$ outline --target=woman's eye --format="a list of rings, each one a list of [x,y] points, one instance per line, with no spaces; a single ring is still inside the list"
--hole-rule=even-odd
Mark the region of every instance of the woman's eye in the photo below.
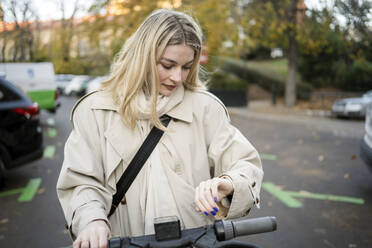
[[[192,68],[190,67],[182,67],[183,70],[190,70]]]
[[[169,66],[162,64],[162,67],[167,70],[171,69],[172,67],[173,66]]]

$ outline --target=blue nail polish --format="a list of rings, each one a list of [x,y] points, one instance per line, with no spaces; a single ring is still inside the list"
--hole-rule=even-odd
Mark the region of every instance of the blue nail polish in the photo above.
[[[213,209],[216,211],[214,212],[218,212],[219,211],[217,207],[213,207]]]
[[[216,214],[216,212],[212,211],[211,212],[211,213],[214,217]]]
[[[206,212],[204,212],[206,216],[210,215],[207,213],[209,212],[204,211]]]
[[[214,200],[217,204],[217,197],[214,197]]]

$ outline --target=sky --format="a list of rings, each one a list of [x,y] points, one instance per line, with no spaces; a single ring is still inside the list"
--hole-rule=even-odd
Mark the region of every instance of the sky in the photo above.
[[[40,19],[43,20],[60,19],[61,17],[60,11],[58,6],[58,2],[62,1],[60,0],[32,0],[34,9],[36,9]],[[330,4],[334,2],[334,0],[305,0],[305,4],[310,8],[319,8],[323,5],[326,4]],[[66,4],[66,16],[69,17],[73,11],[75,0],[64,0]],[[80,0],[81,3],[87,8],[88,5],[94,0]],[[83,16],[85,12],[81,12],[76,16]]]

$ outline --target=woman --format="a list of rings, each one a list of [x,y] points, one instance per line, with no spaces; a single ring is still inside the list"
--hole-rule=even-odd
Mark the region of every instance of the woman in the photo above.
[[[182,228],[192,228],[210,223],[218,216],[225,218],[235,218],[245,216],[252,206],[259,203],[259,195],[263,174],[262,168],[258,153],[239,131],[230,124],[226,108],[216,97],[204,90],[205,86],[198,78],[202,36],[200,28],[190,16],[179,12],[168,10],[159,10],[152,13],[126,42],[112,67],[111,76],[101,89],[80,99],[72,111],[71,117],[73,129],[65,145],[65,156],[57,187],[57,193],[71,231],[76,238],[73,247],[106,247],[108,236],[135,236],[154,233],[153,221],[155,217],[176,216],[180,219]],[[154,125],[166,131],[127,192],[123,201],[112,216],[108,218],[112,197],[116,190],[116,183]],[[164,114],[173,118],[166,129],[158,118]],[[226,212],[221,214],[225,207]]]

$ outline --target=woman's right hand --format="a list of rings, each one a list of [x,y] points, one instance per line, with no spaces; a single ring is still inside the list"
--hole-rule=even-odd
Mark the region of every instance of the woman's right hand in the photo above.
[[[73,243],[73,248],[106,248],[108,243],[108,240],[111,234],[110,235],[110,230],[105,220],[95,220],[91,222],[79,233],[79,234],[77,238]]]

